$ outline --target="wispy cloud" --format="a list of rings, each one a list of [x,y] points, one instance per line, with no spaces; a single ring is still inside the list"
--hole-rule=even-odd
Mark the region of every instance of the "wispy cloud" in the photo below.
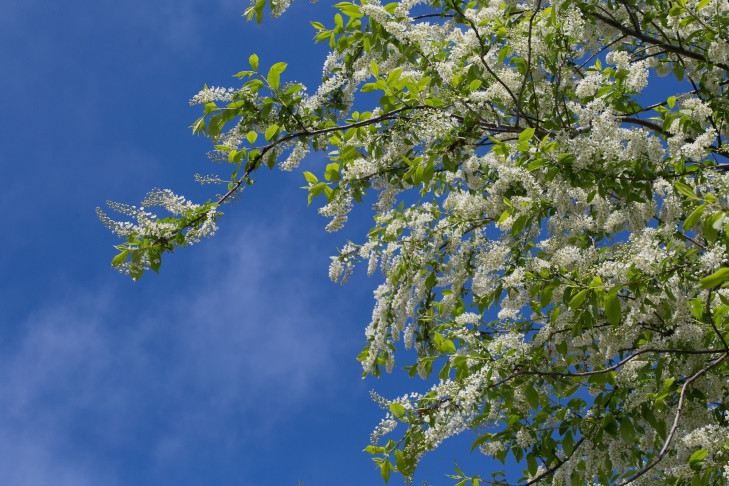
[[[201,252],[202,272],[192,276],[176,295],[122,296],[117,289],[80,289],[69,299],[44,303],[20,325],[21,333],[2,346],[0,373],[4,386],[0,389],[0,476],[16,484],[112,484],[123,481],[116,453],[134,448],[159,475],[176,466],[183,457],[214,446],[221,454],[238,455],[242,444],[264,441],[268,433],[297,413],[290,404],[304,405],[331,382],[337,351],[329,329],[319,325],[321,317],[307,304],[311,293],[305,282],[286,281],[287,265],[295,264],[296,256],[280,254],[275,245],[286,237],[286,227],[247,226],[246,235],[213,243],[214,253]],[[137,302],[135,309],[125,309],[121,297]]]
[[[139,0],[135,2],[126,2],[131,7],[125,10],[132,22],[146,31],[158,36],[166,42],[174,46],[187,49],[194,48],[199,44],[199,39],[216,27],[210,23],[211,17],[220,19],[228,17],[238,20],[248,4],[247,0],[227,0],[212,2],[204,0],[158,0],[154,2],[143,2]]]

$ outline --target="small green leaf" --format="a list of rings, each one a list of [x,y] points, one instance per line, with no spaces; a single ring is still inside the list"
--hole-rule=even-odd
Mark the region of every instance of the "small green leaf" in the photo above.
[[[274,137],[277,132],[279,128],[279,126],[278,125],[274,123],[267,128],[264,134],[265,140],[269,141]]]
[[[191,126],[193,134],[197,134],[202,132],[204,134],[206,131],[206,126],[205,117],[200,117]]]
[[[613,90],[613,86],[611,85],[606,85],[600,87],[595,94],[595,98],[600,98]]]
[[[527,215],[520,215],[514,222],[512,226],[511,231],[512,236],[516,236],[517,235],[521,232],[525,225],[527,221]]]
[[[381,476],[386,484],[387,483],[388,483],[392,466],[389,460],[384,460],[380,465],[380,470]]]
[[[673,63],[674,73],[676,77],[676,78],[679,82],[683,81],[684,77],[684,71],[683,67],[680,63],[676,62],[677,63]]]
[[[407,472],[411,470],[411,466],[406,459],[403,451],[397,448],[394,453],[395,457],[395,463],[398,470],[402,475],[407,475]]]
[[[447,380],[450,374],[450,368],[451,370],[450,361],[446,360],[444,365],[438,375],[441,380]]]
[[[309,188],[310,195],[313,197],[317,197],[322,194],[327,186],[325,182],[319,182]]]
[[[606,420],[604,420],[603,426],[603,430],[604,430],[610,434],[611,436],[616,437],[618,433],[618,424],[616,420],[611,417]]]
[[[533,410],[537,410],[539,407],[539,395],[535,387],[531,384],[527,384],[524,388],[524,394],[527,401],[529,405]]]
[[[335,163],[331,163],[326,166],[326,168],[324,176],[326,180],[333,181],[338,181],[341,177],[339,171],[339,164]]]
[[[706,207],[706,206],[702,204],[694,209],[685,220],[682,226],[683,230],[686,231],[690,229],[695,226],[696,226]]]
[[[693,188],[687,184],[680,181],[674,181],[674,185],[678,192],[691,199],[698,199]]]
[[[618,325],[620,321],[621,315],[621,308],[619,298],[618,296],[610,292],[605,299],[605,315],[609,323],[614,326]]]
[[[486,434],[479,437],[472,443],[471,452],[472,452],[478,447],[485,443],[492,438],[490,434]]]
[[[254,71],[258,70],[259,63],[259,59],[257,55],[254,52],[249,58],[249,63],[251,67]]]
[[[633,425],[631,421],[628,417],[622,417],[620,424],[620,433],[621,437],[625,442],[627,444],[632,444],[635,439],[635,430]]]
[[[535,132],[535,128],[527,128],[520,133],[518,138],[519,142],[526,142],[530,140],[533,136]]]
[[[142,257],[142,253],[139,249],[135,249],[130,252],[131,258],[131,264],[129,268],[130,275],[133,280],[136,281],[143,275],[144,270],[144,266],[141,261]]]
[[[689,461],[689,465],[692,470],[696,471],[700,471],[703,465],[703,461],[705,457],[709,454],[707,449],[699,449],[690,456]]]
[[[403,405],[395,402],[390,404],[389,408],[392,413],[394,417],[400,420],[402,419],[405,413],[405,409]]]
[[[723,267],[718,270],[712,274],[708,276],[703,278],[700,282],[700,286],[705,289],[708,289],[716,287],[724,282],[729,279],[729,268]]]
[[[510,217],[512,210],[510,209],[506,209],[500,216],[497,222],[497,223],[501,223],[505,221],[508,217]]]
[[[249,131],[246,136],[247,141],[251,144],[254,144],[257,139],[258,135],[255,131]]]
[[[456,352],[456,348],[452,340],[444,340],[439,348],[440,351],[444,353],[454,353]]]
[[[370,68],[373,75],[374,76],[377,78],[379,75],[379,68],[376,62],[374,61],[372,61],[370,65]]]
[[[674,107],[677,100],[675,96],[670,96],[667,100],[667,105],[670,107],[668,108],[672,108]]]
[[[280,83],[280,75],[283,73],[287,66],[287,64],[283,62],[280,62],[273,65],[269,70],[267,76],[267,80],[272,90],[278,90]]]
[[[563,452],[568,455],[571,455],[574,449],[574,440],[571,432],[567,431],[562,441],[562,446]]]
[[[272,90],[274,90],[274,91],[278,89],[280,84],[280,74],[276,72],[270,70],[267,76],[267,80]]]
[[[588,289],[584,289],[579,292],[570,299],[569,304],[568,304],[570,308],[575,309],[577,308],[583,303],[587,296]]]
[[[116,267],[122,264],[127,258],[129,254],[129,250],[123,250],[112,259],[111,265],[112,267]]]
[[[304,176],[307,182],[314,184],[318,183],[318,179],[313,173],[306,171],[305,170],[304,175]]]

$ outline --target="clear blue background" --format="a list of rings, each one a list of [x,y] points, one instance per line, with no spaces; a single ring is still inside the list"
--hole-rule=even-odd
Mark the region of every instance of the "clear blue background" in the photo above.
[[[194,184],[193,173],[213,173],[218,169],[205,158],[210,142],[190,134],[189,125],[201,112],[186,103],[203,85],[234,86],[233,73],[246,68],[249,54],[257,52],[264,68],[279,60],[290,63],[283,79],[302,81],[314,92],[327,47],[314,44],[309,19],[332,25],[330,4],[299,1],[279,20],[266,19],[260,27],[241,18],[247,0],[65,1],[5,0],[0,18],[0,89],[3,111],[0,121],[1,200],[4,231],[0,243],[0,485],[297,485],[382,485],[377,471],[362,450],[383,413],[368,397],[372,387],[390,397],[425,388],[423,383],[403,379],[401,373],[378,380],[360,380],[361,368],[355,358],[363,344],[377,278],[366,279],[362,267],[343,289],[327,280],[328,257],[348,239],[359,241],[372,223],[368,207],[356,208],[353,224],[334,236],[324,231],[326,220],[307,207],[302,174],[266,173],[236,204],[226,207],[219,234],[195,247],[166,256],[161,275],[147,274],[136,284],[109,267],[117,241],[97,220],[93,209],[108,199],[136,204],[155,186],[206,199],[212,193]],[[413,484],[448,485],[454,457],[470,473],[484,473],[486,458],[468,454],[471,435],[426,457]],[[307,169],[320,173],[325,161],[316,155],[305,162]],[[390,484],[403,484],[394,474]]]

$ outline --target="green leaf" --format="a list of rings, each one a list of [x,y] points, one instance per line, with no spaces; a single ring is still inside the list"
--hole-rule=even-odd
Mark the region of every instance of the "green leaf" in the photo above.
[[[450,374],[450,368],[451,370],[450,361],[446,360],[444,365],[440,372],[439,373],[439,379],[443,380],[447,380]]]
[[[304,176],[307,182],[314,184],[318,183],[318,179],[313,173],[306,171],[305,170],[304,175]]]
[[[116,267],[120,265],[125,262],[129,254],[129,250],[123,250],[112,259],[111,265],[112,267]]]
[[[434,332],[433,338],[433,342],[438,350],[443,353],[455,353],[456,349],[454,343],[450,340],[445,339],[440,333]]]
[[[724,282],[729,279],[729,268],[723,267],[718,270],[712,274],[706,277],[702,278],[700,282],[700,286],[705,289],[715,288]]]
[[[131,264],[129,268],[131,278],[136,282],[143,274],[144,270],[144,266],[141,262],[142,256],[142,251],[138,249],[130,251],[131,259]]]
[[[527,384],[524,388],[523,392],[527,401],[529,405],[533,410],[537,410],[539,407],[539,395],[535,387],[531,384]]]
[[[613,86],[611,85],[604,85],[599,88],[595,94],[595,98],[600,98],[613,90]]]
[[[574,440],[571,432],[567,431],[562,441],[562,447],[564,454],[571,455],[574,449]]]
[[[679,62],[675,62],[674,64],[673,62],[674,75],[675,73],[676,78],[679,82],[683,81],[684,77],[684,71],[683,67]]]
[[[283,62],[280,62],[273,65],[269,70],[267,76],[267,80],[272,90],[278,90],[280,83],[280,75],[283,73],[287,66],[287,64]]]
[[[511,216],[512,209],[506,209],[500,216],[498,220],[497,219],[497,223],[501,223]]]
[[[678,192],[691,199],[698,199],[693,188],[687,184],[683,182],[679,181],[675,181],[674,186]]]
[[[249,58],[249,63],[251,67],[254,71],[257,71],[258,69],[259,64],[259,60],[258,56],[254,53]]]
[[[324,176],[326,180],[331,181],[338,181],[341,177],[339,171],[339,164],[335,163],[331,163],[326,166],[326,168]]]
[[[635,439],[635,430],[633,425],[631,421],[628,417],[622,417],[620,424],[620,435],[623,440],[626,444],[632,444]]]
[[[723,212],[719,211],[711,215],[704,220],[702,227],[703,234],[706,239],[711,242],[716,241],[720,229],[722,229],[724,216]]]
[[[403,451],[397,448],[394,453],[395,457],[395,463],[398,471],[404,476],[410,475],[414,466],[411,461],[407,460]]]
[[[535,128],[527,128],[520,133],[518,138],[519,142],[528,142],[533,136],[535,132]]]
[[[278,125],[274,123],[267,128],[264,134],[265,140],[269,141],[275,136],[279,128],[279,126]]]
[[[614,418],[610,417],[603,421],[603,430],[604,430],[610,434],[611,436],[616,437],[618,433],[618,424],[617,422]]]
[[[605,315],[609,323],[614,326],[618,325],[620,321],[621,315],[621,307],[620,303],[619,298],[616,294],[609,293],[605,300]]]
[[[512,236],[516,236],[517,235],[521,232],[525,225],[527,221],[527,215],[520,215],[514,222],[512,226],[511,231]]]
[[[444,353],[454,353],[456,352],[456,348],[452,340],[444,340],[439,348],[440,351]]]
[[[696,471],[700,471],[703,466],[703,461],[705,457],[709,454],[707,449],[699,449],[692,454],[689,459],[689,465],[692,470]]]
[[[381,476],[386,484],[387,483],[388,483],[392,466],[389,460],[384,460],[380,465],[380,470]]]
[[[534,454],[533,453],[529,453],[526,458],[527,462],[527,467],[528,471],[531,476],[535,476],[537,472],[538,468],[538,465]]]
[[[687,217],[684,222],[682,226],[683,230],[686,231],[690,229],[695,226],[696,226],[706,207],[704,204],[702,204],[695,208]]]
[[[667,106],[668,104],[669,108],[673,108],[674,107],[677,100],[678,99],[674,96],[670,96],[667,100]]]
[[[572,297],[569,302],[569,307],[573,309],[580,307],[587,297],[588,289],[584,289],[579,292]]]
[[[405,409],[403,405],[395,402],[390,404],[389,408],[395,418],[402,420],[403,417],[405,413]]]
[[[253,144],[254,144],[257,139],[258,135],[255,131],[249,131],[246,136],[247,141],[252,145]]]
[[[310,194],[314,197],[316,197],[323,193],[325,189],[327,186],[325,182],[319,182],[309,188]]]
[[[492,436],[490,436],[492,435],[487,433],[479,437],[472,443],[471,452],[473,452],[476,448],[490,440]]]
[[[373,76],[377,78],[379,75],[379,68],[376,62],[374,61],[372,61],[370,65],[371,73],[372,71]]]
[[[200,117],[191,126],[193,134],[204,133],[206,132],[206,126],[205,117]]]

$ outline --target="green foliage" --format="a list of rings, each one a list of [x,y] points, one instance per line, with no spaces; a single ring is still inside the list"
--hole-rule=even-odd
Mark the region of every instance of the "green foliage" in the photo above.
[[[647,484],[718,484],[729,480],[728,362],[729,352],[729,183],[726,139],[729,135],[729,37],[729,5],[713,0],[666,2],[569,1],[562,3],[429,0],[412,12],[408,3],[340,2],[330,21],[312,21],[316,42],[326,43],[332,52],[319,90],[306,97],[302,85],[286,78],[284,61],[268,65],[254,54],[249,57],[250,70],[237,73],[242,84],[229,93],[205,89],[195,98],[204,109],[191,130],[212,139],[216,157],[230,164],[225,193],[214,202],[186,206],[170,196],[155,199],[173,215],[164,219],[124,205],[113,208],[138,220],[129,226],[100,216],[124,241],[111,263],[138,279],[147,268],[158,271],[162,255],[210,233],[219,207],[240,194],[262,166],[293,170],[309,151],[323,151],[329,160],[317,170],[303,172],[309,203],[320,196],[332,231],[342,227],[352,206],[370,193],[377,196],[375,223],[363,243],[348,243],[331,262],[332,280],[344,282],[357,262],[367,260],[370,274],[379,266],[384,274],[360,359],[365,376],[391,371],[403,347],[415,349],[407,373],[437,382],[429,392],[380,402],[387,415],[367,448],[386,483],[394,472],[411,479],[421,457],[455,434],[475,434],[472,448],[503,464],[509,456],[521,466],[521,478],[500,469],[490,476],[466,474],[456,465],[455,484],[626,484],[640,479]],[[645,96],[651,72],[668,77],[660,92],[670,95],[655,103]],[[244,14],[260,23],[268,2],[257,0]],[[281,5],[271,0],[268,5],[277,16]],[[368,107],[358,94],[377,101]]]

